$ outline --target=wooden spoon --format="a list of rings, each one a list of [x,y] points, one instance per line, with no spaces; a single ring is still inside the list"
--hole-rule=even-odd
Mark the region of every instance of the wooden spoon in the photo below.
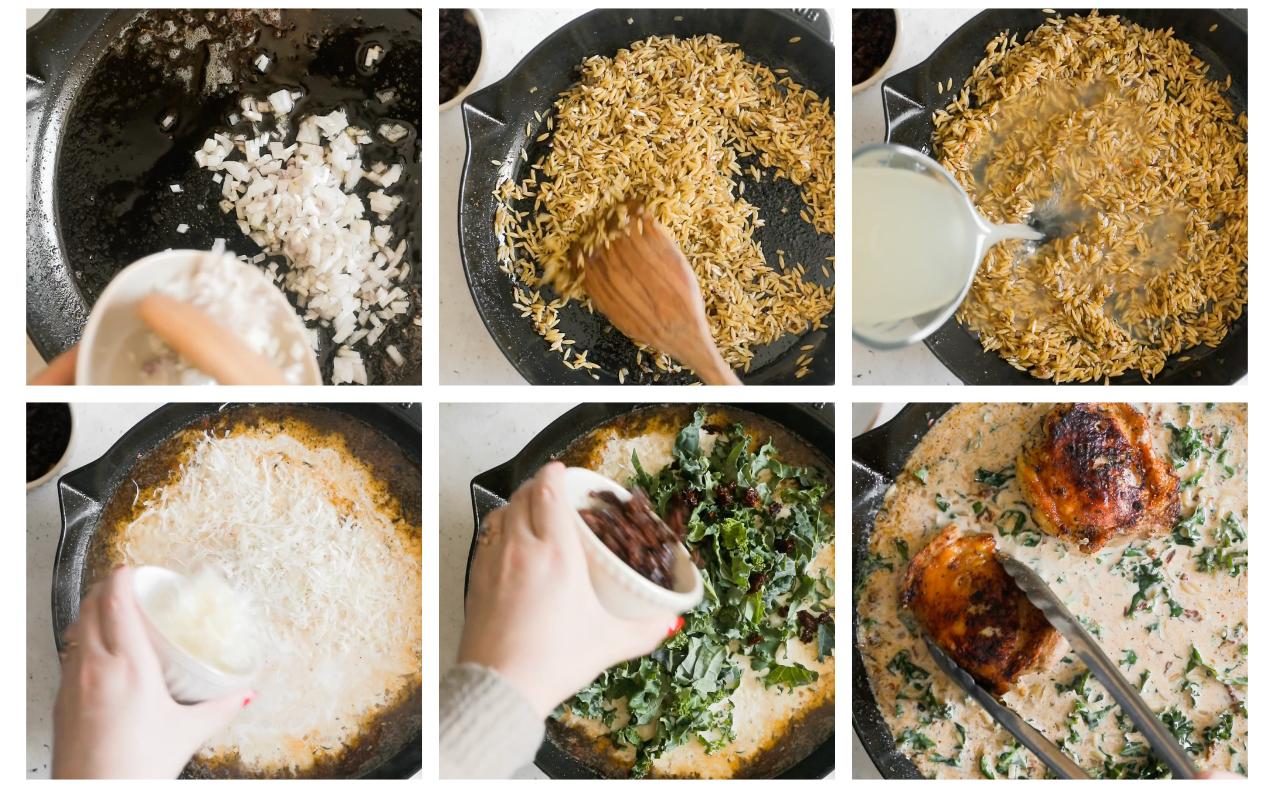
[[[711,336],[696,276],[676,243],[643,205],[630,201],[624,207],[630,217],[626,227],[618,230],[616,220],[610,219],[611,241],[586,256],[584,267],[584,287],[596,308],[619,330],[631,339],[665,353],[690,368],[706,383],[714,385],[741,385],[739,378],[721,356]]]
[[[282,385],[287,383],[281,371],[197,307],[162,293],[150,293],[137,304],[136,311],[144,323],[188,362],[221,384],[230,385]]]

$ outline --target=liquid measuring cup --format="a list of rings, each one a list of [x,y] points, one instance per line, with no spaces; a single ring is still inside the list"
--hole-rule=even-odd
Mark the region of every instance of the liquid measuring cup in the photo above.
[[[1042,234],[1023,224],[995,225],[983,219],[958,183],[944,167],[917,150],[894,144],[877,144],[860,148],[853,156],[852,274],[853,338],[875,349],[894,349],[922,340],[940,326],[958,309],[986,252],[996,243],[1008,239],[1039,240]]]

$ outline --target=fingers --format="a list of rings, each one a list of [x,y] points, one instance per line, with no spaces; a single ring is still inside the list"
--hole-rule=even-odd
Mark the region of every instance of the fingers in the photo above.
[[[32,385],[69,385],[74,383],[75,377],[75,370],[79,348],[77,344],[65,353],[52,360],[45,369],[33,376],[29,382]]]
[[[479,525],[477,540],[479,546],[490,546],[500,539],[502,531],[502,522],[506,507],[500,507],[489,512]]]
[[[502,538],[513,540],[521,538],[534,538],[534,534],[531,528],[531,502],[534,480],[527,480],[514,492],[504,510],[501,524]]]
[[[230,723],[233,719],[255,700],[257,696],[253,690],[245,690],[193,705],[179,707],[191,744],[192,755],[204,742]]]
[[[84,653],[89,651],[101,653],[106,653],[101,630],[100,600],[103,594],[103,584],[99,582],[93,586],[81,601],[77,620],[66,631],[66,641],[74,645],[74,650]]]
[[[114,571],[104,583],[101,607],[102,619],[101,624],[105,646],[110,653],[126,657],[144,667],[154,666],[158,671],[158,660],[146,631],[140,608],[134,592],[133,581],[134,576],[132,568],[120,567]]]
[[[541,468],[534,479],[531,488],[531,528],[538,538],[548,541],[555,541],[568,536],[575,537],[573,511],[566,503],[563,484],[564,480],[564,466],[559,462],[550,462]]]
[[[668,617],[664,615],[652,618],[636,620],[616,620],[616,630],[614,640],[617,650],[613,658],[615,664],[649,654],[661,646],[664,641],[676,634],[684,627],[685,620],[682,616]]]

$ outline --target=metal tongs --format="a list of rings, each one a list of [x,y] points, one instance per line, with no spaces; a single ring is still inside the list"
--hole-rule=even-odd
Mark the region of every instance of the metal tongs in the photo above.
[[[1138,731],[1144,735],[1154,752],[1169,767],[1175,779],[1193,779],[1197,776],[1193,761],[1087,631],[1075,618],[1037,573],[1021,562],[997,550],[997,559],[1027,597],[1065,638],[1074,651],[1111,695]],[[1090,775],[1070,758],[1063,750],[984,689],[926,634],[924,638],[930,652],[944,672],[979,703],[995,720],[1038,757],[1058,777],[1070,779],[1092,779]]]

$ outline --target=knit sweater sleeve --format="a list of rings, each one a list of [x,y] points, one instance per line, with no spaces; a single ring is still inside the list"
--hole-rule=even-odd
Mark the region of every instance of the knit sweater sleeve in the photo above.
[[[449,669],[441,679],[439,699],[439,741],[440,777],[445,778],[509,778],[520,767],[531,762],[544,734],[544,724],[521,694],[495,671],[473,663],[464,663]]]

